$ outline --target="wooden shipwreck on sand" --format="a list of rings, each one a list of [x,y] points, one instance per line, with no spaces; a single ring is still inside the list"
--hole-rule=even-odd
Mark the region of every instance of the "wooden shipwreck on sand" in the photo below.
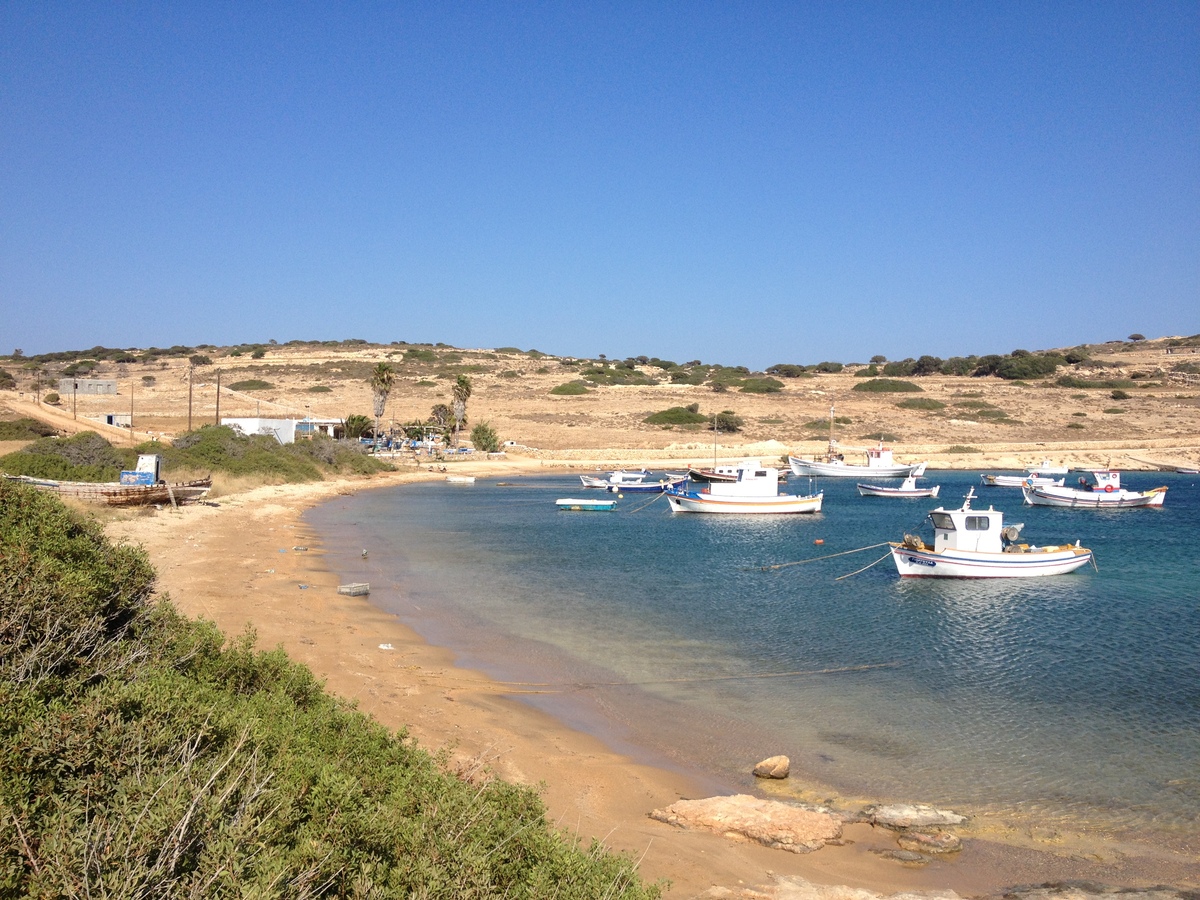
[[[5,479],[59,495],[87,502],[115,506],[136,506],[166,504],[179,505],[198,501],[207,495],[212,486],[212,478],[172,483],[161,480],[161,456],[157,454],[144,454],[139,457],[136,470],[121,473],[121,481],[101,483],[62,481],[4,474]]]

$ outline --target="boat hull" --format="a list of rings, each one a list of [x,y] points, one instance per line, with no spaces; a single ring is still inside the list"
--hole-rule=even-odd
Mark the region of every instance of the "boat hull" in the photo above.
[[[987,486],[1010,487],[1020,488],[1030,482],[1035,486],[1049,486],[1060,487],[1064,485],[1065,478],[1055,478],[1012,475],[993,475],[985,474],[980,476],[982,485]]]
[[[914,465],[867,466],[849,464],[842,462],[825,462],[801,459],[789,456],[788,459],[791,470],[797,477],[844,477],[867,478],[902,478],[910,475],[920,477],[924,472],[928,463],[924,462]]]
[[[677,488],[688,480],[687,476],[671,481],[633,483],[618,485],[609,485],[605,487],[609,493],[660,493],[673,488]]]
[[[615,508],[617,501],[604,499],[583,499],[566,498],[556,500],[556,506],[561,511],[611,511]]]
[[[1077,570],[1092,561],[1092,552],[1085,548],[1069,545],[1045,548],[1027,548],[998,553],[953,550],[935,551],[927,547],[915,548],[903,543],[892,543],[892,557],[900,577],[982,578],[1038,577],[1065,574]]]
[[[803,514],[820,512],[824,493],[808,496],[783,495],[771,497],[737,497],[719,496],[695,492],[668,492],[667,496],[672,512],[708,513],[744,515],[751,514]]]
[[[858,484],[857,488],[861,496],[912,498],[937,498],[940,490],[940,485],[927,488],[906,489],[862,484]]]
[[[1023,487],[1022,491],[1027,505],[1087,509],[1123,509],[1153,507],[1160,507],[1164,504],[1167,488],[1163,487],[1141,492],[1129,491],[1122,489],[1109,492],[1105,491],[1083,491],[1067,488]]]
[[[212,487],[212,479],[202,479],[186,482],[143,485],[127,485],[115,483],[74,482],[6,475],[6,479],[32,486],[36,489],[90,503],[99,503],[111,506],[134,506],[194,502],[203,498]]]

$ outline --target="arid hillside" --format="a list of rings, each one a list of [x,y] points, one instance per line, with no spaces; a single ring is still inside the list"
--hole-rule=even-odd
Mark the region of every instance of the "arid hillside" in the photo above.
[[[835,409],[834,434],[847,454],[881,439],[896,447],[897,456],[931,458],[942,466],[1021,465],[1048,456],[1074,464],[1181,465],[1200,462],[1200,336],[1090,345],[1051,352],[1071,360],[1044,377],[1017,378],[988,375],[907,374],[891,380],[911,386],[904,392],[874,392],[887,363],[820,366],[779,366],[766,373],[652,359],[580,360],[515,349],[477,350],[425,345],[369,345],[358,342],[301,343],[235,348],[189,348],[99,353],[0,360],[12,379],[0,400],[17,415],[37,415],[67,430],[93,426],[107,414],[133,414],[134,432],[169,439],[175,433],[216,421],[220,377],[220,416],[344,418],[352,414],[372,415],[369,373],[380,362],[388,362],[398,374],[383,421],[389,425],[428,419],[435,404],[448,403],[456,377],[465,374],[472,382],[466,427],[485,420],[505,439],[547,460],[591,461],[712,455],[715,434],[708,421],[684,425],[649,424],[647,417],[674,407],[693,407],[702,417],[729,410],[743,421],[741,430],[716,434],[719,456],[821,451],[830,434],[830,407]],[[117,380],[117,395],[61,394],[53,407],[43,401],[63,374]],[[101,429],[111,438],[130,435],[127,429]],[[554,393],[569,383],[578,393]],[[905,371],[905,363],[891,363],[889,369]]]

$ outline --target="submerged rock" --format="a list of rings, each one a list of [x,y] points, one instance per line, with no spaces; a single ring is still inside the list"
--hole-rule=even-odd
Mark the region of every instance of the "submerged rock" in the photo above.
[[[945,854],[957,852],[962,849],[962,842],[960,838],[953,834],[946,832],[930,832],[906,831],[898,836],[897,842],[902,849],[919,853],[936,854]]]
[[[896,804],[868,806],[862,813],[864,820],[874,824],[896,829],[916,828],[962,824],[967,821],[967,817],[950,811],[939,810],[927,805]]]
[[[790,772],[790,759],[784,755],[778,755],[763,760],[756,765],[753,770],[754,775],[761,778],[783,779],[787,778]]]
[[[802,853],[820,849],[828,842],[841,838],[841,821],[829,814],[801,808],[777,801],[759,799],[746,794],[693,800],[681,800],[664,809],[656,809],[650,813],[651,818],[683,828],[700,829],[731,837],[746,838],[772,848]]]

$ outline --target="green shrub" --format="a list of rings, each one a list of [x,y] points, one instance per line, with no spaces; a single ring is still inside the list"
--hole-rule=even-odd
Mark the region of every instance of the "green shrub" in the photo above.
[[[332,388],[325,385],[315,385],[308,388],[306,392],[313,393],[327,393],[332,392]]]
[[[1088,413],[1084,412],[1075,412],[1071,414],[1074,417],[1086,417]]]
[[[268,390],[274,387],[271,383],[260,379],[247,379],[228,385],[228,389],[236,391],[253,391]]]
[[[415,386],[420,387],[426,387],[437,386],[437,382],[425,379],[416,382]]]
[[[116,482],[122,470],[131,469],[136,462],[136,454],[128,449],[117,449],[97,433],[88,431],[63,439],[43,437],[19,451],[0,457],[0,469],[10,474],[57,480],[92,482]]]
[[[0,390],[15,390],[17,385],[16,379],[6,370],[0,369]]]
[[[1122,414],[1126,412],[1126,410],[1122,408],[1117,408],[1107,408],[1102,411],[1106,414]]]
[[[1055,354],[1036,355],[1028,354],[1017,355],[1017,350],[1013,355],[999,364],[994,373],[999,377],[1007,380],[1034,379],[1053,375],[1059,366],[1066,365],[1066,359]]]
[[[0,421],[0,441],[9,441],[32,440],[53,435],[57,433],[53,427],[36,419],[25,417],[14,420]]]
[[[863,434],[859,436],[861,440],[892,442],[896,442],[901,439],[893,433],[880,431]]]
[[[708,422],[710,417],[691,409],[677,406],[650,415],[643,420],[646,424],[666,426],[699,424]]]
[[[915,410],[938,410],[946,408],[946,404],[933,398],[911,398],[902,401],[896,404],[897,408]]]
[[[1071,422],[1073,423],[1068,423],[1066,427],[1069,429],[1076,429],[1076,430],[1085,428],[1084,424],[1076,422]]]
[[[51,405],[57,405],[61,399],[58,393],[54,392],[48,392],[42,399],[44,403]]]
[[[554,395],[567,396],[572,396],[590,393],[588,389],[584,383],[577,381],[562,384],[550,389],[549,393]]]
[[[488,453],[499,452],[501,445],[500,437],[494,428],[487,422],[481,422],[475,425],[470,433],[470,440],[476,449]]]
[[[765,370],[768,375],[791,378],[796,378],[803,377],[809,374],[804,365],[788,364],[781,363],[773,365]]]
[[[910,382],[888,378],[877,378],[855,384],[852,390],[863,392],[880,392],[887,393],[910,392],[923,392],[923,388]]]
[[[780,392],[783,387],[782,382],[770,377],[764,378],[747,378],[742,380],[740,388],[741,392],[748,393],[771,393]]]
[[[1110,395],[1112,400],[1126,400],[1130,398],[1130,394],[1123,390],[1119,389],[1112,390]]]
[[[982,449],[967,445],[960,445],[956,444],[951,446],[946,449],[946,453],[960,454],[977,453],[982,453]]]
[[[877,366],[873,364],[854,372],[855,377],[875,378],[879,373]]]
[[[715,426],[718,431],[728,433],[740,431],[744,424],[744,419],[730,410],[723,410],[714,417]]]
[[[632,859],[582,845],[549,827],[535,791],[493,779],[470,783],[447,772],[403,732],[394,733],[325,692],[313,673],[280,650],[257,651],[252,633],[230,642],[211,624],[187,622],[164,600],[149,604],[154,574],[141,550],[108,544],[98,526],[72,515],[54,498],[18,485],[0,485],[0,647],[0,697],[4,709],[0,739],[0,805],[7,819],[0,831],[0,892],[6,896],[319,897],[471,897],[652,898],[659,890],[639,883]]]
[[[357,443],[335,441],[321,434],[283,446],[272,436],[240,434],[230,427],[209,425],[177,437],[172,447],[153,445],[155,452],[161,452],[167,469],[189,469],[256,477],[290,483],[321,480],[325,471],[363,474],[391,470],[393,466],[365,454]]]
[[[1061,376],[1054,382],[1059,386],[1068,388],[1097,389],[1131,388],[1136,386],[1131,379],[1086,380],[1070,376]]]

